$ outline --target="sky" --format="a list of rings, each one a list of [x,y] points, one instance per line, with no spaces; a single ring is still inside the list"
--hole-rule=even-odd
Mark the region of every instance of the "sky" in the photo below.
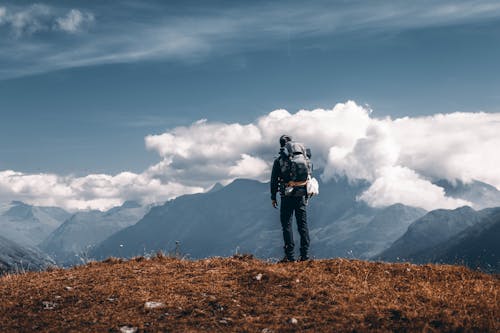
[[[400,201],[426,208],[453,207],[464,204],[445,197],[442,190],[430,182],[438,178],[485,181],[500,189],[500,181],[494,170],[499,161],[494,149],[498,143],[500,100],[500,3],[494,1],[223,1],[130,1],[116,3],[97,1],[0,1],[0,200],[19,199],[38,204],[58,205],[70,209],[94,208],[105,209],[131,198],[151,202],[206,190],[216,182],[226,183],[239,176],[266,181],[278,138],[284,131],[314,147],[325,180],[340,174],[370,180],[374,185],[362,198],[376,206]],[[430,194],[417,202],[409,188]],[[390,185],[397,181],[408,185],[394,190]],[[273,123],[276,114],[283,116],[280,126]],[[308,127],[296,125],[297,119],[306,119]]]

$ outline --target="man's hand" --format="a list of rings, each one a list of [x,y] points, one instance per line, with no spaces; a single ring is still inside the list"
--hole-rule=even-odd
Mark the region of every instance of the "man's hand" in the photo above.
[[[278,205],[278,204],[276,200],[272,200],[272,204],[273,208],[277,209]]]

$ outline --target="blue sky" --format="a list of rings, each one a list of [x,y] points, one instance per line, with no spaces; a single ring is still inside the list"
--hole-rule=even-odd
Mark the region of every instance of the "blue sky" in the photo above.
[[[213,122],[248,124],[276,109],[286,109],[293,113],[301,109],[330,108],[349,99],[373,109],[372,117],[414,117],[459,111],[496,113],[500,111],[500,3],[496,1],[249,1],[130,1],[120,3],[97,1],[0,1],[0,170],[13,170],[26,173],[54,173],[60,175],[115,174],[122,171],[141,172],[158,160],[158,153],[145,149],[144,138],[204,119]]]

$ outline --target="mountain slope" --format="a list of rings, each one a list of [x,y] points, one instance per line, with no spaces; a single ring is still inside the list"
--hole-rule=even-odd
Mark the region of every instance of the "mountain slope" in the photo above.
[[[476,210],[492,207],[496,207],[500,206],[500,191],[493,186],[479,181],[472,181],[468,183],[464,183],[463,181],[457,180],[453,183],[446,180],[440,180],[434,183],[443,188],[447,196],[462,199],[471,202]]]
[[[18,201],[14,201],[9,204],[0,206],[0,228],[4,237],[25,246],[36,246],[69,217],[69,213],[60,208],[54,207],[41,207],[29,205]]]
[[[122,206],[113,208],[105,212],[97,211],[92,211],[78,212],[73,215],[54,231],[41,243],[40,247],[54,258],[59,264],[66,265],[81,263],[80,259],[85,256],[89,249],[116,232],[137,222],[143,217],[149,207],[144,207],[135,202],[127,201]]]
[[[111,236],[90,253],[92,257],[103,258],[109,256],[130,257],[162,249],[170,253],[176,246],[176,241],[180,241],[180,247],[182,252],[194,258],[231,255],[236,252],[250,252],[265,258],[278,257],[282,255],[282,234],[278,211],[271,208],[269,190],[269,185],[250,180],[237,180],[229,185],[214,192],[183,196],[154,208],[138,223]],[[357,256],[361,256],[389,246],[392,241],[403,233],[408,223],[409,216],[420,217],[424,211],[398,205],[401,214],[389,213],[398,209],[394,207],[379,209],[371,208],[362,202],[358,202],[356,198],[367,185],[363,183],[350,183],[344,179],[339,180],[321,184],[321,195],[310,200],[308,211],[308,220],[311,236],[311,254],[317,257],[351,256],[353,234],[370,224],[372,220],[381,228],[385,227],[392,230],[381,231],[391,237],[372,239],[369,232],[360,233],[358,241],[365,242]],[[375,218],[378,213],[393,220],[385,224]],[[412,213],[402,214],[405,209]],[[344,240],[352,240],[348,245]],[[298,247],[298,235],[296,241]]]
[[[462,264],[472,268],[478,268],[484,271],[489,272],[500,273],[500,208],[496,208],[483,211],[481,215],[485,216],[477,223],[469,227],[450,239],[432,248],[419,252],[411,257],[412,262],[421,263],[434,262],[439,263]]]
[[[409,260],[412,255],[426,249],[431,248],[451,238],[467,228],[479,222],[481,218],[481,214],[466,206],[452,210],[439,209],[430,212],[425,215],[411,224],[406,232],[387,249],[375,257],[377,259],[389,261]]]
[[[388,207],[378,210],[368,224],[360,228],[354,232],[346,239],[333,245],[334,247],[348,249],[354,258],[368,259],[381,252],[387,248],[402,235],[405,233],[409,225],[416,220],[424,215],[426,211],[422,209],[407,206],[400,204],[395,204]]]
[[[0,236],[0,275],[12,272],[19,272],[44,269],[55,263],[48,257],[35,249],[24,247],[12,241]]]
[[[4,332],[249,332],[498,332],[500,328],[498,314],[500,310],[496,291],[500,290],[500,280],[494,276],[471,271],[463,267],[429,265],[389,264],[340,259],[286,264],[274,264],[246,257],[228,258],[213,258],[197,261],[180,260],[162,257],[147,259],[141,257],[125,262],[115,259],[69,269],[57,269],[49,272],[25,274],[0,278],[0,324]]]

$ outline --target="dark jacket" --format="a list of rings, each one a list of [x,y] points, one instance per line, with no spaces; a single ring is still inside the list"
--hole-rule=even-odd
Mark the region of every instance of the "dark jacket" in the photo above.
[[[281,164],[280,160],[282,157],[283,153],[284,155],[283,149],[283,147],[280,151],[280,155],[274,160],[272,169],[270,185],[271,195],[271,200],[276,200],[276,196],[277,192],[281,192],[283,189],[282,187],[284,186],[285,182],[289,181],[289,178],[287,181],[282,173]]]

